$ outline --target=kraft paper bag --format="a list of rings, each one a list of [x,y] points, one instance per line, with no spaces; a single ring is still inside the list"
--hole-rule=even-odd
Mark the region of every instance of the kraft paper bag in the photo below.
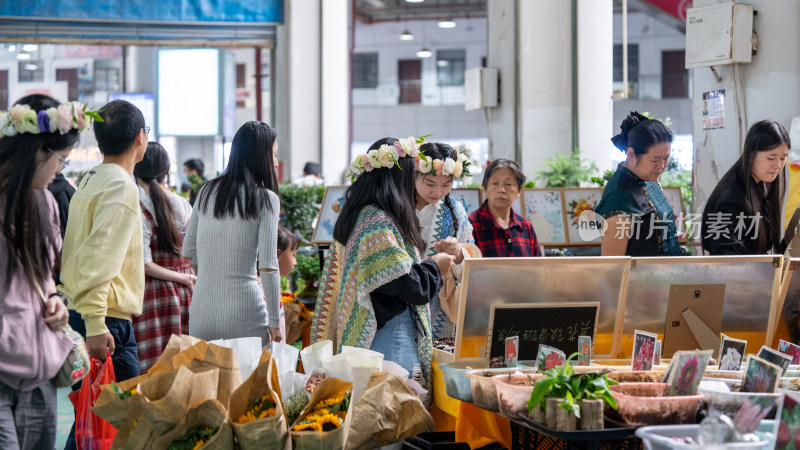
[[[111,384],[100,386],[101,391],[94,405],[93,410],[96,415],[105,420],[118,429],[129,415],[131,411],[140,409],[144,400],[140,393],[135,394],[125,399],[120,399],[116,394]],[[140,376],[116,383],[122,391],[126,391],[138,388],[140,382],[146,379],[146,375]]]
[[[243,450],[278,450],[283,449],[288,439],[288,429],[285,416],[279,394],[272,387],[277,377],[277,371],[275,361],[268,350],[264,350],[258,366],[248,379],[232,393],[228,409],[230,415],[231,425],[239,447]],[[239,417],[247,413],[252,407],[256,401],[266,395],[271,397],[271,401],[276,404],[276,412],[274,416],[269,417],[242,424],[237,423]]]
[[[175,369],[171,363],[172,358],[179,353],[188,349],[200,342],[202,340],[186,335],[172,335],[169,340],[157,362],[148,370],[148,374],[154,374]]]
[[[354,449],[376,448],[399,442],[434,427],[434,420],[416,394],[407,386],[406,381],[394,374],[387,372],[380,372],[372,375],[364,393],[356,403],[355,407],[351,407],[352,415],[346,449]]]
[[[144,416],[150,422],[155,436],[160,436],[173,428],[184,418],[189,407],[195,402],[208,398],[215,398],[219,374],[217,369],[207,370],[196,373],[186,367],[181,366],[178,370],[164,372],[151,376],[140,384],[141,394],[146,398],[143,406]]]
[[[343,450],[347,439],[347,433],[350,422],[350,417],[353,410],[352,397],[344,421],[340,427],[334,430],[322,432],[310,431],[290,431],[294,450]],[[313,394],[308,404],[294,424],[301,423],[319,402],[342,395],[348,392],[352,393],[353,383],[336,378],[326,378],[320,384]]]
[[[208,427],[217,430],[214,434],[202,448],[206,450],[234,450],[234,437],[228,421],[228,416],[225,408],[217,399],[208,399],[191,408],[186,414],[185,418],[171,431],[157,439],[154,443],[152,448],[156,450],[167,450],[170,444],[174,441],[181,438],[196,427]]]
[[[201,340],[191,347],[173,356],[169,362],[169,366],[173,371],[182,366],[186,366],[194,372],[198,372],[205,369],[214,368],[219,368],[219,381],[217,395],[217,399],[227,406],[231,394],[241,383],[241,375],[238,361],[234,350],[205,342]]]

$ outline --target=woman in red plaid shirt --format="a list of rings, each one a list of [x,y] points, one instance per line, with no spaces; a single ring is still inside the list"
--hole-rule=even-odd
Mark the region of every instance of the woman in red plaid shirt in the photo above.
[[[171,335],[188,334],[189,308],[196,277],[188,259],[182,257],[181,251],[184,234],[191,214],[191,207],[186,199],[166,190],[162,184],[170,168],[170,162],[166,150],[157,142],[149,142],[143,160],[134,166],[134,175],[139,186],[144,236],[145,290],[142,314],[132,319],[142,374],[145,373],[158,359]]]
[[[529,221],[515,212],[512,207],[513,202],[518,198],[526,178],[516,162],[508,159],[496,159],[486,169],[483,180],[483,187],[486,199],[479,209],[468,216],[472,226],[475,243],[481,251],[483,257],[524,257],[543,256],[534,229]]]

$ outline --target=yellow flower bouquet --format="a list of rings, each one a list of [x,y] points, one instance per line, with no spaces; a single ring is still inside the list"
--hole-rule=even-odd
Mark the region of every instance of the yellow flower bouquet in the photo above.
[[[228,407],[234,432],[240,449],[245,450],[253,449],[276,450],[282,449],[288,437],[288,431],[278,386],[277,369],[275,361],[268,350],[263,350],[258,366],[250,376],[232,393]]]
[[[349,424],[348,417],[350,413],[352,404],[351,399],[353,384],[334,377],[328,377],[322,381],[312,395],[311,399],[291,428],[291,434],[295,450],[343,449],[345,444],[345,431]]]

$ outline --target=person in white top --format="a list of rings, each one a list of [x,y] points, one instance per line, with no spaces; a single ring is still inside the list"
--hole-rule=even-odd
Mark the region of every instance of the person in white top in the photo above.
[[[449,195],[455,179],[469,176],[470,161],[466,155],[443,143],[426,143],[421,145],[415,184],[416,188],[416,214],[419,221],[422,238],[426,244],[426,250],[423,257],[429,257],[440,252],[447,253],[455,256],[455,263],[448,274],[442,274],[445,279],[444,287],[430,303],[431,328],[433,339],[455,336],[455,315],[457,311],[457,299],[455,295],[456,279],[460,279],[463,268],[462,264],[468,248],[472,254],[479,253],[474,245],[472,227],[464,206]]]

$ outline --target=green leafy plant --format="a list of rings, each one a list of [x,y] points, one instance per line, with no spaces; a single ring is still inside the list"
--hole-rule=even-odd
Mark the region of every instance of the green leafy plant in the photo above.
[[[589,163],[582,159],[579,150],[574,149],[569,156],[557,154],[552,158],[544,162],[546,170],[538,172],[536,175],[547,180],[545,187],[549,188],[566,187],[579,187],[582,182],[590,182],[594,173],[599,170],[594,162]]]
[[[313,230],[311,226],[312,222],[318,215],[318,207],[322,202],[325,190],[325,186],[297,186],[287,183],[279,186],[282,210],[281,225],[290,230],[299,232],[304,239],[310,240]]]
[[[189,183],[192,192],[198,192],[201,187],[207,182],[198,175],[193,173],[188,176]]]
[[[523,188],[530,189],[534,189],[535,187],[535,182],[533,181],[527,181],[523,186]]]
[[[597,186],[601,187],[605,187],[609,180],[613,175],[615,171],[613,170],[606,170],[602,175],[601,177],[593,177],[591,178],[591,182],[596,184]]]
[[[309,256],[297,254],[297,263],[290,275],[294,280],[298,288],[296,294],[297,297],[306,298],[316,298],[318,291],[321,273],[319,255]]]
[[[544,377],[536,381],[528,405],[529,414],[534,408],[539,407],[544,411],[547,398],[561,398],[565,400],[558,406],[573,413],[576,417],[580,418],[580,402],[584,399],[603,399],[610,407],[617,409],[616,401],[607,386],[617,384],[615,380],[609,380],[606,375],[598,372],[575,374],[571,361],[580,354],[576,352],[570,356],[564,364],[558,367],[549,369],[543,372]]]

